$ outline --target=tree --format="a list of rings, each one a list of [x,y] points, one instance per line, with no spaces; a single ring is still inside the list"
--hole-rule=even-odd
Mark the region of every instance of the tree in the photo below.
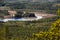
[[[60,19],[59,19],[54,23],[53,24],[51,27],[50,31],[44,32],[42,32],[42,31],[36,34],[35,35],[34,33],[32,38],[27,38],[31,40],[33,39],[34,40],[60,40]]]

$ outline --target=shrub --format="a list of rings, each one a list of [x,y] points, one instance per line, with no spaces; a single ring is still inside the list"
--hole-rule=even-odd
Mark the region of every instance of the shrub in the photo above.
[[[33,40],[37,39],[35,40],[60,40],[60,19],[59,19],[54,23],[52,24],[54,25],[52,25],[50,30],[45,32],[42,32],[42,31],[36,34],[33,34],[33,37],[29,39],[32,40],[33,38]]]

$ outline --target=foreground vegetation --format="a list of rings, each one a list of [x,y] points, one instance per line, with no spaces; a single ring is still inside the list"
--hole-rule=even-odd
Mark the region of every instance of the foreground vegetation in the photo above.
[[[10,22],[4,23],[0,23],[0,40],[37,40],[33,38],[35,37],[33,37],[34,35],[32,34],[36,34],[42,31],[44,32],[47,31],[45,32],[50,31],[48,30],[52,27],[50,27],[52,23],[56,20],[57,20],[57,17],[52,18],[42,19],[38,21],[28,22]],[[31,39],[32,38],[34,39]]]
[[[60,40],[60,19],[59,19],[54,23],[53,24],[50,29],[49,31],[43,31],[45,32],[42,31],[36,34],[33,34],[33,35],[32,39],[31,37],[30,40]],[[29,40],[30,39],[28,38],[26,39]]]

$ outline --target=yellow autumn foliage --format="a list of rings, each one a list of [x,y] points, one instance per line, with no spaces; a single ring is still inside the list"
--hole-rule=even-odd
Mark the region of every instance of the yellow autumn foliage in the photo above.
[[[52,24],[50,31],[44,32],[42,32],[42,31],[36,34],[33,34],[33,37],[29,39],[32,40],[33,38],[33,40],[37,39],[35,40],[60,40],[60,19],[57,20],[57,21]]]

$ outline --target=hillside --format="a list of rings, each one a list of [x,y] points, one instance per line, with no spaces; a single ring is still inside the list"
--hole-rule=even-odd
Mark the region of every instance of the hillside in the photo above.
[[[15,21],[17,22],[10,22],[12,21],[5,23],[0,23],[0,36],[1,34],[0,38],[1,36],[0,40],[4,39],[3,40],[5,39],[10,40],[15,40],[13,39],[18,40],[16,39],[21,40],[26,40],[28,37],[31,38],[33,33],[39,33],[41,31],[50,31],[48,30],[52,27],[50,27],[53,22],[58,19],[58,17],[54,17],[52,18],[42,19],[42,20],[30,22],[31,21],[25,22],[20,21],[22,22]],[[5,36],[6,34],[6,38]]]

